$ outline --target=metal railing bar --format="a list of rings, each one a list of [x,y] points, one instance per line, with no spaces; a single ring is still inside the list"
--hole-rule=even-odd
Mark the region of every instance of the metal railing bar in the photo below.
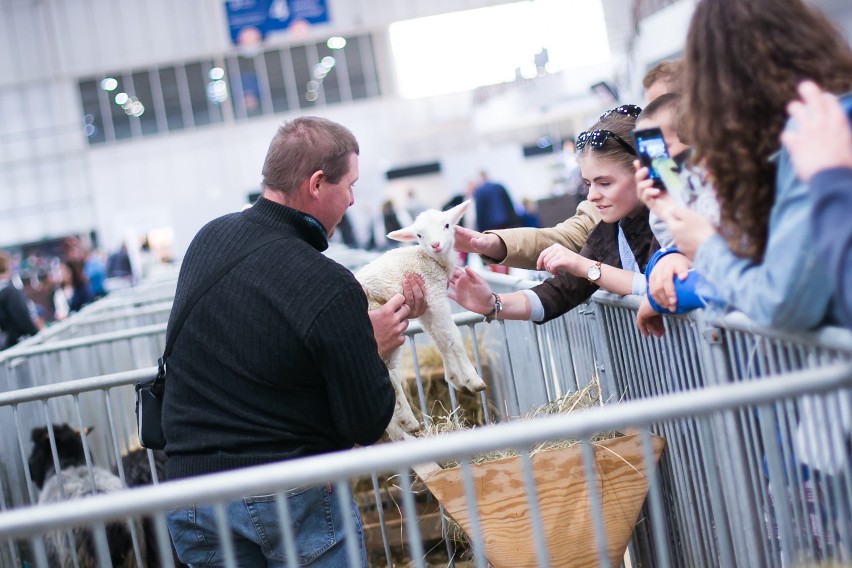
[[[133,384],[137,381],[155,377],[157,372],[157,367],[146,368],[81,379],[77,379],[53,384],[26,388],[8,392],[0,393],[0,407],[20,404],[26,402],[42,401],[42,399],[62,396],[79,394],[84,392]]]
[[[251,476],[240,470],[172,482],[153,487],[142,487],[107,496],[95,496],[88,499],[85,512],[74,502],[8,511],[0,515],[0,536],[24,537],[59,524],[83,523],[90,518],[128,516],[177,507],[188,502],[234,498],[263,491],[270,493],[282,486],[297,487],[322,479],[352,477],[390,468],[406,468],[411,464],[426,463],[450,456],[465,456],[475,452],[525,446],[538,442],[563,439],[568,435],[585,438],[595,432],[621,429],[637,424],[709,415],[724,410],[762,404],[782,398],[827,392],[852,387],[852,365],[844,364],[814,370],[797,372],[767,380],[712,387],[651,399],[631,401],[616,405],[488,426],[444,435],[315,456],[252,468]]]

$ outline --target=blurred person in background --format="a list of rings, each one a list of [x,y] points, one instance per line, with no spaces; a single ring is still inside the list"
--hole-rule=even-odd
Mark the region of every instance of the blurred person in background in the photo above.
[[[479,182],[473,193],[473,197],[475,208],[475,222],[478,231],[494,230],[516,228],[521,226],[521,221],[513,201],[506,188],[501,184],[489,180],[486,171],[481,171]],[[488,268],[494,272],[508,274],[508,265],[489,264]]]
[[[83,269],[83,262],[78,259],[64,259],[59,266],[59,278],[60,286],[56,292],[63,295],[67,303],[68,314],[78,311],[84,306],[94,301],[95,298],[88,280],[85,275]]]
[[[121,278],[132,279],[133,275],[132,267],[128,252],[126,243],[122,243],[120,247],[115,252],[108,256],[106,270],[107,278]]]
[[[86,256],[83,268],[84,274],[88,280],[95,300],[106,295],[107,291],[105,286],[106,274],[106,263],[102,252],[99,248],[89,252]]]
[[[476,225],[478,231],[513,228],[521,225],[514,203],[507,190],[503,185],[490,180],[486,172],[481,171],[479,182],[473,192],[476,215]]]
[[[522,211],[519,215],[522,227],[539,228],[539,223],[538,208],[536,202],[528,198],[523,198],[521,202],[522,204]]]
[[[0,350],[13,346],[26,336],[35,335],[38,331],[38,327],[32,319],[26,296],[12,283],[12,265],[10,255],[0,250]]]

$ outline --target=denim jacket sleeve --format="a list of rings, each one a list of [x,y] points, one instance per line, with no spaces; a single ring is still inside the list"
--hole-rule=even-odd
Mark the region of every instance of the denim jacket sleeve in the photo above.
[[[789,330],[805,330],[819,325],[825,318],[832,296],[832,288],[828,284],[827,271],[817,252],[809,221],[812,207],[807,185],[796,177],[785,149],[777,155],[777,172],[774,204],[770,212],[768,241],[762,262],[758,263],[735,256],[721,236],[715,235],[704,243],[698,250],[695,261],[695,268],[716,285],[718,292],[727,303],[744,313],[759,324]]]

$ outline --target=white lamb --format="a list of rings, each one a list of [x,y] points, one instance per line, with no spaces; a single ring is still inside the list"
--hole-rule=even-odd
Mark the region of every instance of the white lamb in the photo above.
[[[421,274],[425,284],[426,310],[419,320],[441,354],[449,380],[455,388],[478,392],[487,387],[467,357],[459,330],[453,322],[447,291],[448,279],[454,267],[454,227],[470,206],[469,200],[447,211],[429,210],[420,213],[411,226],[389,233],[388,238],[404,242],[416,241],[416,246],[393,249],[361,268],[355,275],[366,291],[371,310],[384,304],[394,295],[401,292],[401,283],[405,274]],[[421,427],[404,394],[400,369],[401,351],[397,349],[386,356],[385,360],[396,395],[395,412],[386,431],[392,440],[401,440]]]

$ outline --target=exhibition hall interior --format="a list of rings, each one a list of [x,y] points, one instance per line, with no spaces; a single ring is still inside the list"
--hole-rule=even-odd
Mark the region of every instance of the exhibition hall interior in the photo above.
[[[386,568],[852,567],[852,61],[852,0],[0,0],[0,568],[67,567],[292,566]]]
[[[516,2],[497,0],[330,0],[306,3],[305,17],[288,13],[287,2],[243,3],[270,6],[256,33],[238,34],[243,26],[254,31],[252,8],[211,0],[116,2],[105,0],[3,0],[0,63],[0,246],[14,254],[56,254],[62,239],[76,236],[108,256],[125,243],[132,255],[145,243],[158,258],[180,260],[196,231],[211,219],[249,203],[260,191],[260,171],[268,142],[279,125],[299,115],[325,116],[349,127],[361,143],[360,178],[350,213],[353,235],[359,247],[383,238],[377,226],[386,200],[403,209],[410,198],[437,208],[465,190],[483,171],[506,187],[517,205],[567,194],[563,143],[581,132],[602,110],[623,103],[643,104],[642,75],[655,63],[681,54],[693,2],[688,0],[540,0]],[[816,0],[841,26],[852,27],[849,5],[842,0]],[[545,208],[543,222],[556,224],[569,205]]]

